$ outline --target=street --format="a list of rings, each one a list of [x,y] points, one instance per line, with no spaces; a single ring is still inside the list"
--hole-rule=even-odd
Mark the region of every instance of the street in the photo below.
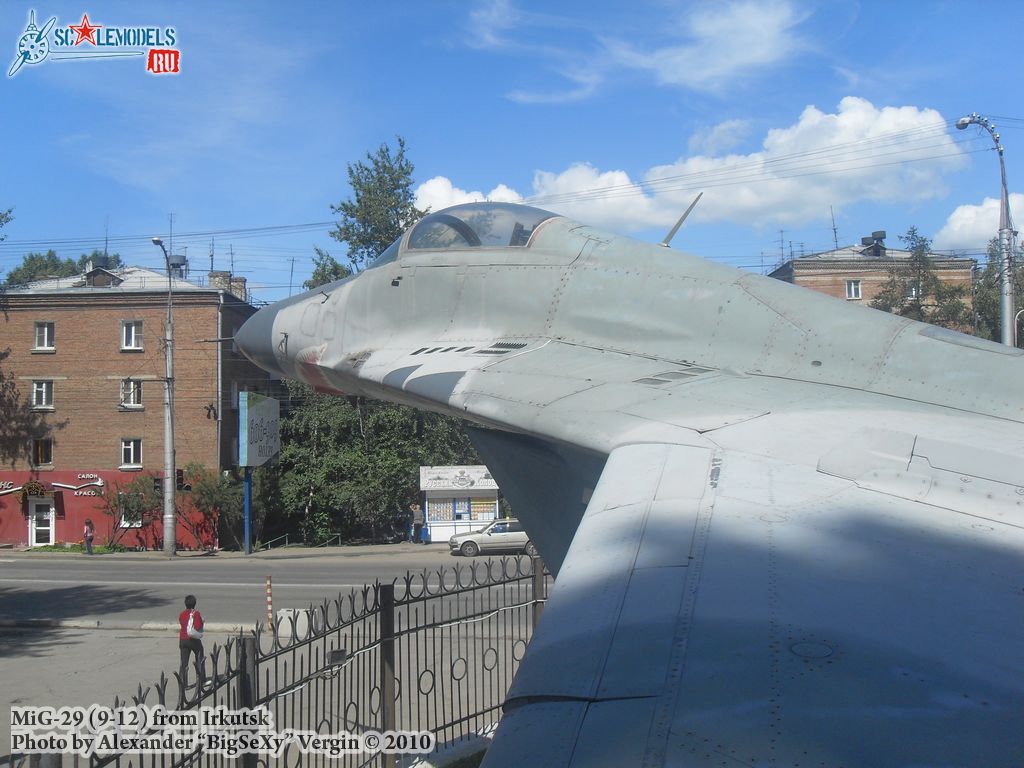
[[[115,695],[124,699],[178,668],[177,632],[173,629],[141,629],[145,623],[175,623],[185,594],[196,594],[200,611],[212,627],[234,624],[252,625],[266,618],[265,577],[273,577],[274,609],[305,607],[379,579],[389,581],[411,571],[415,573],[474,562],[449,555],[447,545],[396,545],[306,550],[279,550],[245,557],[231,552],[214,556],[185,555],[169,560],[158,553],[131,553],[97,556],[3,552],[0,557],[0,701],[4,714],[0,721],[0,756],[10,753],[10,705],[83,705],[93,703],[112,705]],[[208,631],[204,640],[207,649],[230,636],[226,631]],[[41,626],[23,623],[41,619],[62,622],[62,626]],[[101,628],[86,628],[89,622],[98,622]]]

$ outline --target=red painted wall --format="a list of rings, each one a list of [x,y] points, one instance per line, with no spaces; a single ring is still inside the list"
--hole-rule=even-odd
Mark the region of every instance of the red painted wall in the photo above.
[[[48,497],[52,492],[60,492],[63,504],[53,499],[56,511],[53,540],[57,544],[82,542],[85,519],[91,517],[96,530],[94,545],[103,545],[123,530],[118,527],[119,519],[104,513],[103,496],[116,492],[117,485],[126,485],[139,476],[139,472],[127,472],[116,470],[55,471],[40,472],[20,471],[0,471],[0,544],[27,545],[29,536],[29,520],[23,508],[21,487],[32,478],[41,482]],[[201,514],[189,508],[187,514],[199,533],[198,539],[179,519],[176,536],[178,549],[203,549],[217,546],[217,520],[205,520]],[[162,522],[159,510],[142,527],[126,529],[117,543],[129,548],[161,549],[162,545]],[[179,497],[179,507],[187,495],[183,494]]]

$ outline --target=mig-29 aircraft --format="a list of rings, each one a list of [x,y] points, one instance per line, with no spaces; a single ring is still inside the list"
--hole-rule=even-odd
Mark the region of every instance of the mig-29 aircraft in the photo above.
[[[326,390],[383,399],[465,418],[487,428],[473,429],[474,443],[557,579],[544,615],[508,694],[503,718],[483,766],[1024,766],[1024,351],[862,307],[663,247],[617,236],[534,207],[478,202],[428,214],[359,274],[259,310],[235,336],[244,354],[263,368]]]

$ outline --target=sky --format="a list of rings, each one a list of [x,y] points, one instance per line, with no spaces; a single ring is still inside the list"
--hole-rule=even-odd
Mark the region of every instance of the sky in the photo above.
[[[245,276],[257,303],[284,298],[310,276],[315,246],[344,261],[345,246],[329,238],[334,205],[351,196],[345,168],[400,135],[413,162],[418,205],[433,210],[468,200],[521,200],[607,230],[659,242],[698,193],[704,193],[672,247],[755,272],[770,271],[781,259],[852,244],[881,229],[891,246],[913,225],[938,248],[981,257],[998,228],[1000,174],[993,136],[979,125],[956,130],[956,119],[975,112],[993,122],[1004,146],[1011,211],[1024,218],[1024,114],[1020,69],[1008,31],[1023,28],[1024,2],[785,0],[528,2],[524,0],[192,3],[0,0],[0,166],[0,210],[15,209],[0,244],[0,279],[29,252],[52,249],[65,258],[107,247],[132,265],[159,268],[164,257],[149,239],[156,235],[188,258],[192,277],[203,277],[211,265]],[[148,51],[100,44],[125,28],[161,29],[160,45],[178,50],[180,73],[149,74],[146,55],[95,58],[95,53]],[[47,57],[9,74],[33,10],[40,29],[53,17]],[[85,15],[99,31],[75,45]]]

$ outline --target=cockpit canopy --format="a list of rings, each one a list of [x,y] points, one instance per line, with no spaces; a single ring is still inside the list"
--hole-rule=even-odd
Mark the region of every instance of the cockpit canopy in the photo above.
[[[527,247],[531,235],[542,222],[558,216],[554,213],[529,206],[507,203],[481,202],[454,206],[426,216],[413,227],[405,247],[406,252],[413,250],[460,250],[478,248]],[[370,264],[369,268],[378,267],[397,260],[404,236],[399,238]]]
[[[440,250],[478,248],[517,247],[526,246],[534,229],[541,223],[557,215],[553,213],[529,206],[506,203],[482,202],[455,206],[426,216],[414,227],[407,244],[408,250]]]

